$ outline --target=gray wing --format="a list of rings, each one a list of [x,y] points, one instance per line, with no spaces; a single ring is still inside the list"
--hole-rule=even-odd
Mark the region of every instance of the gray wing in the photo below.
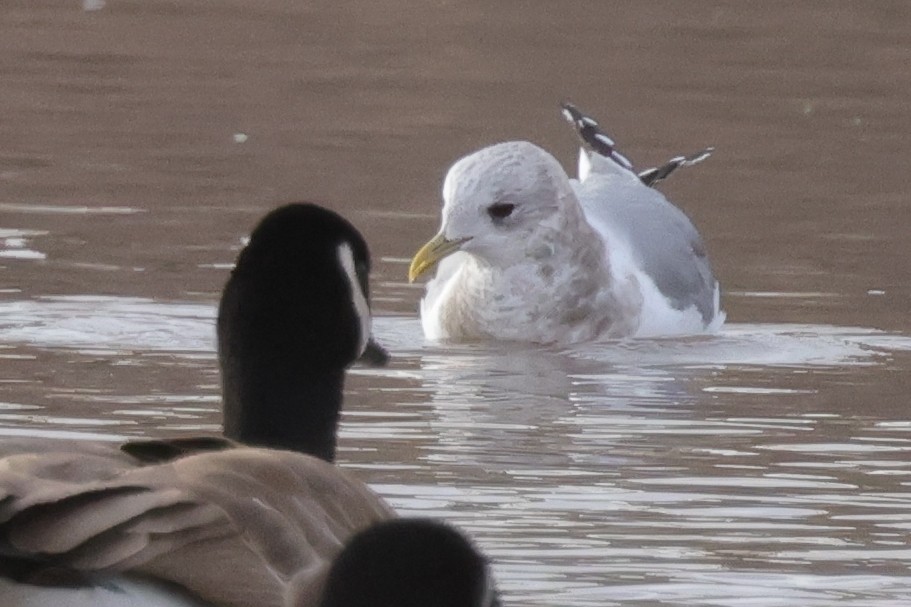
[[[595,155],[591,158],[592,169],[586,181],[574,183],[577,195],[590,223],[607,239],[613,234],[627,240],[637,266],[650,276],[661,293],[670,300],[674,307],[681,310],[695,305],[707,325],[716,315],[716,284],[701,236],[687,216],[656,190],[648,187],[632,172]]]

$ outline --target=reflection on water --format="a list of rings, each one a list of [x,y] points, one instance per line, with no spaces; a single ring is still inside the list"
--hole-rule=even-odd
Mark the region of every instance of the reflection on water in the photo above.
[[[29,401],[8,402],[13,398],[8,395],[0,405],[0,436],[32,435],[53,438],[75,438],[113,440],[155,432],[171,433],[217,431],[220,402],[218,380],[214,368],[213,333],[214,307],[194,304],[160,304],[145,299],[86,296],[0,302],[0,356],[4,370],[0,383],[8,394],[20,394]]]
[[[31,248],[30,239],[36,236],[45,236],[47,232],[39,230],[8,229],[0,228],[0,258],[27,260],[42,260],[46,258],[46,254]]]
[[[122,350],[162,350],[176,353],[213,352],[215,309],[211,306],[196,304],[159,304],[147,299],[88,296],[48,297],[33,301],[11,301],[0,303],[0,341],[76,349],[85,351],[117,353]]]
[[[415,318],[379,317],[377,337],[396,354],[390,369],[352,369],[339,455],[405,514],[445,517],[469,529],[493,559],[504,591],[514,604],[631,605],[675,604],[700,605],[897,605],[896,596],[911,596],[911,544],[911,423],[906,415],[858,414],[856,402],[842,394],[845,374],[871,398],[897,386],[891,366],[911,353],[911,339],[870,329],[804,325],[729,325],[717,336],[672,340],[642,340],[586,346],[570,351],[505,344],[441,346],[424,343]],[[0,355],[10,367],[3,379],[17,398],[0,404],[0,436],[75,437],[89,439],[218,431],[218,387],[213,368],[213,306],[110,297],[52,297],[0,303]],[[47,377],[15,376],[19,361],[33,370],[38,359],[49,369]],[[98,387],[107,385],[130,385],[132,393]]]
[[[531,390],[537,378],[552,379],[561,375],[572,376],[574,386],[589,379],[597,383],[599,374],[610,368],[609,381],[651,381],[672,369],[676,372],[734,365],[810,367],[877,365],[893,352],[911,350],[911,337],[868,328],[793,324],[726,324],[719,334],[675,339],[644,339],[582,345],[563,351],[550,347],[528,347],[518,344],[457,344],[435,345],[422,339],[417,318],[377,317],[374,328],[386,346],[403,355],[418,354],[423,358],[422,376],[426,377],[439,368],[448,378],[461,369],[479,374],[483,381],[496,383],[498,377],[524,376],[520,390]],[[214,352],[214,331],[215,307],[208,304],[157,302],[149,298],[87,296],[51,296],[0,302],[0,343],[16,343],[99,352],[125,350],[165,351],[182,356]],[[623,376],[623,369],[636,369],[635,376]],[[585,376],[586,364],[597,375]]]

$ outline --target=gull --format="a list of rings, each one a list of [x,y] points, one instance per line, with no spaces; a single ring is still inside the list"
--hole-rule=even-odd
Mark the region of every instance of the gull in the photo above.
[[[696,164],[712,154],[713,148],[674,158],[662,166],[637,173],[596,122],[567,102],[562,110],[582,140],[577,179],[571,179],[552,155],[528,141],[503,141],[460,158],[449,170],[443,184],[442,224],[438,233],[415,254],[408,272],[411,281],[436,267],[436,276],[428,282],[420,310],[424,336],[436,340],[504,340],[563,345],[601,339],[685,335],[716,331],[724,321],[718,281],[714,277],[702,238],[687,216],[653,186],[679,168]]]

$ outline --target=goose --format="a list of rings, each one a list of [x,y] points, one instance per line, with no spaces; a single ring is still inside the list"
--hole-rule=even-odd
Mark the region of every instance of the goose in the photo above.
[[[725,319],[720,307],[720,293],[701,236],[686,215],[652,187],[680,167],[695,164],[711,154],[711,148],[689,157],[678,157],[660,167],[637,173],[595,121],[570,104],[563,105],[564,115],[572,122],[585,146],[580,150],[578,179],[570,179],[555,158],[541,147],[526,141],[501,142],[471,153],[454,163],[444,178],[441,230],[415,253],[408,272],[410,282],[437,267],[436,276],[428,282],[420,310],[423,333],[431,340],[505,340],[564,345],[600,339],[681,335],[716,331]]]
[[[374,605],[461,607],[494,607],[499,600],[487,560],[460,530],[435,520],[397,518],[392,508],[361,481],[333,464],[345,369],[368,349],[383,353],[371,338],[368,280],[370,261],[367,245],[357,230],[337,213],[313,204],[297,203],[271,211],[255,228],[222,292],[217,323],[218,349],[224,395],[225,436],[133,441],[121,444],[17,439],[0,442],[0,606],[32,606],[355,607]]]

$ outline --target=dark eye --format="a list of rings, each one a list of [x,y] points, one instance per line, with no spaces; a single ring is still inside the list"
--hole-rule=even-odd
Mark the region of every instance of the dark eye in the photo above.
[[[496,203],[488,207],[487,212],[494,219],[503,219],[511,215],[515,208],[515,205],[511,203]]]

